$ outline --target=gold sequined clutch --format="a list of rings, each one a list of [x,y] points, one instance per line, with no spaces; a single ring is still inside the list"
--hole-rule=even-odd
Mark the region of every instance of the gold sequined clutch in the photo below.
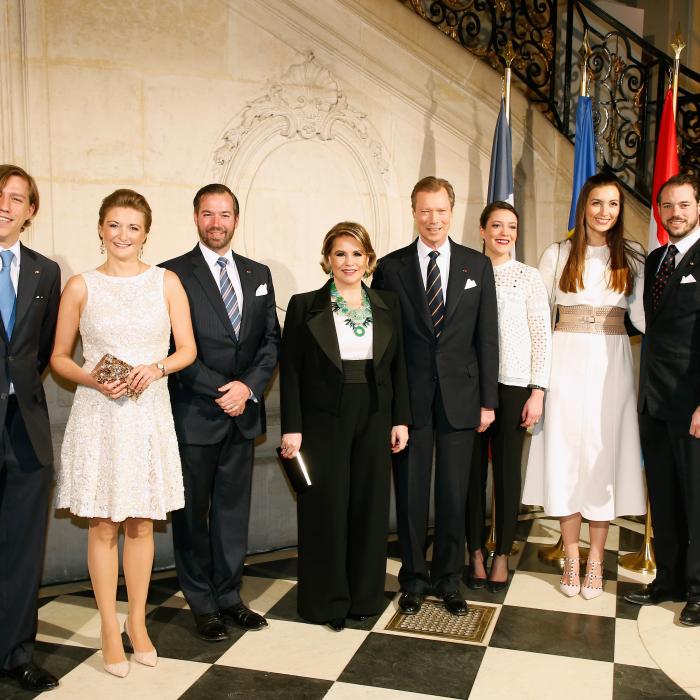
[[[124,381],[129,373],[133,368],[131,365],[108,353],[101,358],[93,369],[91,374],[99,384],[104,384],[118,380]],[[140,393],[127,386],[126,394],[129,398],[138,399]]]

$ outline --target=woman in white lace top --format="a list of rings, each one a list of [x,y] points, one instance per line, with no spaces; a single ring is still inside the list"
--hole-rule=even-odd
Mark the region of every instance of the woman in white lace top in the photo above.
[[[537,269],[514,260],[511,254],[518,235],[518,215],[516,210],[506,202],[497,201],[488,205],[481,214],[480,231],[486,254],[492,261],[497,293],[499,341],[499,405],[494,423],[476,439],[472,458],[467,513],[467,537],[470,554],[469,587],[481,588],[487,585],[494,593],[505,588],[508,576],[508,556],[514,539],[521,488],[521,460],[525,431],[539,421],[543,408],[544,389],[548,386],[550,366],[551,344],[550,314],[547,293]],[[496,547],[493,565],[487,582],[483,551],[485,540],[484,516],[489,443],[492,455],[495,496]]]

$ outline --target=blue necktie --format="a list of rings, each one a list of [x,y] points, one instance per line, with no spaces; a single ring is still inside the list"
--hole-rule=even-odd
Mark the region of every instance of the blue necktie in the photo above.
[[[219,281],[220,291],[230,320],[236,337],[238,340],[241,324],[241,316],[237,296],[227,272],[226,267],[229,262],[227,258],[219,257],[217,261],[220,267]]]
[[[15,256],[13,252],[9,250],[2,250],[0,254],[2,261],[2,268],[0,271],[0,312],[2,319],[8,338],[11,337],[15,321],[16,311],[16,293],[12,281],[10,273],[11,264]]]

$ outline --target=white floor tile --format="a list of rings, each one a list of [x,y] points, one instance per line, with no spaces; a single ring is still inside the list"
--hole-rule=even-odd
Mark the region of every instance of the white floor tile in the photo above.
[[[277,620],[268,620],[269,627],[255,634],[246,634],[217,661],[217,665],[233,666],[263,671],[330,680],[336,680],[367,636],[369,632],[345,628],[343,632],[337,633],[322,625],[316,625]]]
[[[241,590],[242,598],[246,605],[256,612],[264,615],[286,594],[296,585],[296,581],[284,579],[275,579],[259,577],[244,576]]]
[[[324,700],[431,700],[440,696],[431,695],[367,686],[336,682],[324,697]]]
[[[560,700],[567,697],[612,698],[613,685],[613,664],[604,662],[519,651],[494,648],[487,648],[470,695],[470,700],[489,700],[511,698],[522,700]]]
[[[604,592],[596,598],[591,600],[586,600],[579,595],[568,598],[559,590],[560,575],[534,572],[515,572],[503,604],[565,612],[615,617],[616,611],[616,581],[604,581]]]
[[[615,637],[614,660],[616,663],[653,668],[659,668],[647,651],[639,635],[637,620],[615,619]]]

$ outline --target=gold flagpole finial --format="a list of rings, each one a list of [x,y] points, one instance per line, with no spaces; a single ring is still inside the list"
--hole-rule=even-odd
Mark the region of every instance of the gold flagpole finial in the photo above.
[[[674,120],[676,113],[677,105],[678,85],[680,62],[680,56],[686,45],[681,34],[679,22],[676,34],[673,41],[671,43],[671,48],[674,54],[673,79],[673,104]]]
[[[588,29],[585,29],[581,46],[579,50],[580,62],[581,77],[580,96],[586,96],[588,92],[588,60],[591,53],[590,45],[588,39]]]

